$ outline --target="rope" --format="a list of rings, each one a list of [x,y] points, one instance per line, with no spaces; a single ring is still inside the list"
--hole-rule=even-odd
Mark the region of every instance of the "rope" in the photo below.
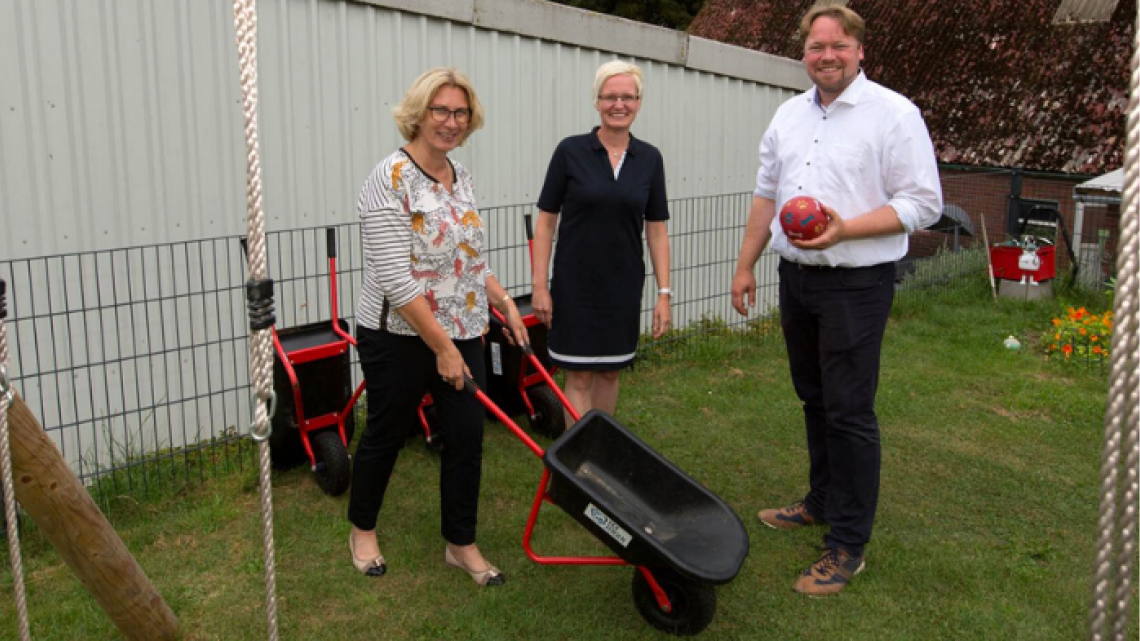
[[[1117,254],[1117,282],[1114,303],[1115,328],[1113,333],[1108,402],[1105,418],[1105,439],[1101,468],[1100,510],[1094,569],[1093,592],[1089,622],[1089,638],[1095,641],[1127,638],[1132,575],[1136,547],[1138,440],[1138,363],[1138,259],[1140,255],[1138,201],[1140,189],[1140,36],[1140,19],[1136,25],[1130,71],[1131,81],[1125,153],[1125,183],[1122,200],[1119,247]]]
[[[9,551],[18,619],[19,637],[22,641],[30,640],[28,616],[22,559],[16,511],[16,503],[12,473],[8,418],[8,411],[14,395],[7,377],[8,356],[7,332],[4,320],[6,314],[4,298],[5,292],[4,282],[0,280],[0,477],[2,477],[3,495]]]
[[[247,254],[251,281],[263,281],[267,273],[257,120],[256,0],[234,0],[235,23],[240,72],[245,137],[247,152]],[[268,638],[272,641],[278,639],[272,495],[268,436],[270,430],[268,413],[266,405],[272,397],[272,368],[271,337],[268,327],[251,331],[250,342],[251,381],[257,400],[253,405],[251,435],[258,444],[260,478],[268,627]]]

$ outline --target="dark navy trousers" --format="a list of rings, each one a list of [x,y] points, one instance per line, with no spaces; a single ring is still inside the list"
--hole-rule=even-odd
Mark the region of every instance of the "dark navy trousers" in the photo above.
[[[374,530],[399,452],[407,441],[420,400],[429,391],[437,409],[442,444],[440,455],[441,534],[452,545],[475,544],[480,485],[485,411],[481,403],[470,393],[457,390],[443,381],[437,370],[436,357],[420,337],[398,335],[357,326],[358,350],[366,384],[368,417],[366,426],[355,453],[348,516],[349,521],[362,530]],[[482,339],[454,341],[476,382],[483,389],[486,383]]]
[[[831,525],[824,544],[859,555],[870,540],[878,500],[881,462],[880,433],[875,408],[882,342],[893,299],[896,267],[894,262],[859,268],[834,268],[803,266],[781,259],[779,295],[780,318],[789,357],[791,376],[797,394],[803,404],[810,464],[810,490],[804,500],[809,513]]]

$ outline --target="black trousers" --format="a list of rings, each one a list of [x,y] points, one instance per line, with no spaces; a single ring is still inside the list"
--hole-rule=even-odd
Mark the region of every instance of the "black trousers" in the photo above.
[[[806,267],[781,259],[779,297],[781,323],[789,357],[791,375],[797,395],[803,403],[810,464],[810,491],[804,500],[809,513],[831,525],[824,544],[859,555],[870,540],[879,492],[881,460],[880,435],[875,406],[882,341],[894,296],[895,262],[852,269]]]
[[[435,355],[419,336],[403,336],[357,326],[358,350],[366,384],[368,418],[355,454],[348,512],[348,520],[361,530],[374,530],[399,452],[406,442],[416,416],[416,409],[425,393],[430,392],[437,409],[442,443],[440,454],[441,534],[452,545],[467,545],[475,542],[481,474],[484,409],[475,397],[444,382],[438,373]],[[483,389],[486,384],[482,340],[477,338],[455,342],[476,382]]]

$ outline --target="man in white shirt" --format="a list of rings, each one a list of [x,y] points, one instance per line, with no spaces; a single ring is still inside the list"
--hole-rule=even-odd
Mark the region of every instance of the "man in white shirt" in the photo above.
[[[779,309],[794,386],[804,408],[810,464],[808,495],[788,507],[762,510],[758,516],[765,525],[782,530],[822,524],[831,526],[824,538],[826,552],[798,578],[792,589],[815,597],[838,593],[864,566],[864,547],[870,540],[878,496],[881,459],[878,423],[874,408],[882,340],[893,299],[896,262],[907,253],[908,234],[931,225],[941,216],[942,196],[933,146],[919,110],[906,98],[867,79],[862,71],[864,20],[844,6],[812,7],[801,22],[805,68],[815,87],[780,106],[761,142],[757,183],[732,287],[733,307],[744,316],[756,301],[755,264],[768,242],[780,259]],[[774,218],[779,206],[797,195],[818,198],[830,222],[825,232],[813,241],[790,240]]]

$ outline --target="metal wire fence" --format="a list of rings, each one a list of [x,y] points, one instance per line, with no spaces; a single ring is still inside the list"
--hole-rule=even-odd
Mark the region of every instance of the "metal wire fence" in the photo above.
[[[223,238],[0,262],[0,277],[9,282],[11,369],[15,385],[80,479],[97,488],[97,495],[141,498],[160,488],[186,487],[252,464],[253,447],[246,437],[250,413],[247,330],[244,305],[245,260],[238,237]],[[766,255],[758,267],[759,312],[748,320],[731,310],[730,286],[751,196],[742,193],[672,201],[670,228],[675,331],[640,345],[643,356],[689,349],[703,336],[728,334],[750,342],[773,334],[770,322],[776,303],[776,258]],[[354,325],[353,310],[364,272],[358,224],[335,225],[338,311],[332,309],[326,227],[268,233],[269,270],[275,281],[278,328],[330,320],[335,315]],[[523,218],[534,210],[529,204],[483,210],[489,231],[489,263],[505,286],[516,296],[530,293],[530,263]],[[650,329],[656,285],[648,273],[642,327]],[[903,291],[944,282],[934,278]],[[353,366],[354,386],[360,370]]]

